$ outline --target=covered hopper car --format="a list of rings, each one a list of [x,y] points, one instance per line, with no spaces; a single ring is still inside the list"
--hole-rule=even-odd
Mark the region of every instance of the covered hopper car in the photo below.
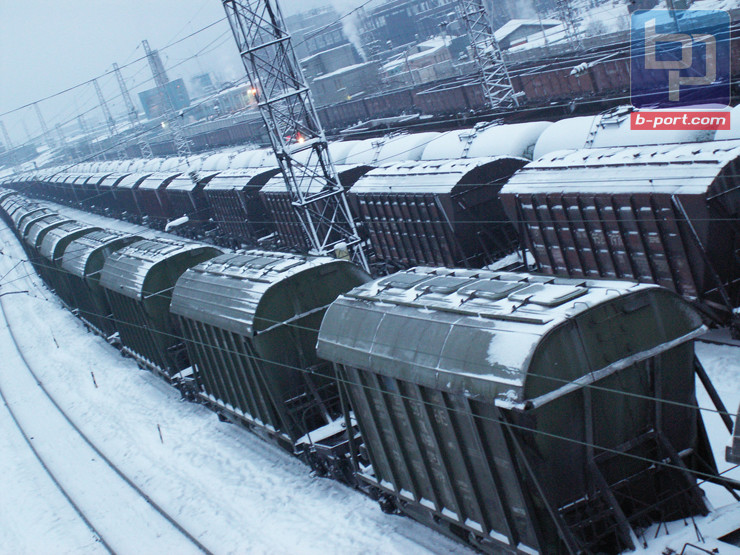
[[[348,198],[369,237],[376,256],[390,268],[406,268],[416,265],[464,266],[478,267],[516,250],[518,243],[515,229],[507,220],[497,194],[504,182],[518,169],[527,163],[526,159],[507,156],[450,161],[400,162],[383,166],[366,173],[349,191]]]
[[[730,323],[734,308],[740,306],[740,227],[740,190],[737,185],[740,168],[740,140],[680,145],[601,149],[555,152],[531,163],[511,178],[501,191],[501,199],[511,220],[518,223],[520,234],[535,258],[537,269],[545,273],[578,278],[621,278],[662,285],[694,301],[708,317],[720,322]]]
[[[635,534],[655,520],[672,520],[708,512],[691,470],[708,470],[704,461],[713,461],[694,396],[693,339],[706,331],[699,316],[681,297],[663,288],[626,282],[574,280],[482,271],[418,268],[365,284],[340,297],[328,309],[318,337],[318,356],[333,362],[360,429],[363,444],[351,443],[358,478],[384,492],[387,503],[427,524],[492,553],[558,553],[615,552],[634,548]]]

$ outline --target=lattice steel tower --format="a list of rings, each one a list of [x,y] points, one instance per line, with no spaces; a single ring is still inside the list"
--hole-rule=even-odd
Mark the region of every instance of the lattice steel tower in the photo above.
[[[139,147],[142,155],[145,159],[150,159],[153,155],[151,147],[145,137],[145,130],[140,128],[140,124],[137,111],[123,77],[119,67],[117,63],[113,63],[113,69],[118,82],[122,97],[125,105],[132,131],[135,135]]]
[[[314,254],[333,254],[347,246],[351,259],[367,270],[368,265],[351,211],[328,151],[328,145],[312,101],[311,95],[286,29],[283,16],[276,0],[221,0],[257,101],[296,213]]]
[[[184,158],[186,162],[191,155],[190,141],[185,138],[180,119],[176,113],[174,104],[167,90],[168,81],[164,67],[156,51],[152,51],[147,40],[143,40],[142,43],[158,92],[161,104],[164,108],[164,116],[170,130],[177,152],[178,158]]]
[[[46,143],[48,148],[52,150],[56,147],[53,139],[49,132],[48,128],[38,105],[38,103],[34,103],[33,106],[41,127],[45,143]]]
[[[485,96],[491,108],[515,106],[519,106],[519,101],[514,91],[510,75],[501,50],[493,32],[489,17],[484,5],[484,0],[459,0],[458,8],[467,30],[470,40],[473,57],[478,69]]]
[[[116,141],[115,137],[117,133],[116,124],[109,109],[106,101],[99,86],[97,79],[92,80],[94,87],[105,122],[108,129],[111,140],[115,142],[119,157],[124,158],[125,156],[125,152],[121,143]]]

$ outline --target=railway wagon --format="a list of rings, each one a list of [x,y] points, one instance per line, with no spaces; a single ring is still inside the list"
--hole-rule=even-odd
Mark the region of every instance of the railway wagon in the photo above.
[[[179,327],[170,314],[169,307],[176,280],[189,268],[221,254],[220,250],[209,246],[160,239],[156,240],[140,240],[110,254],[105,261],[101,275],[100,284],[105,290],[120,337],[123,351],[168,381],[175,382],[180,378],[175,375],[189,366]]]
[[[97,183],[107,176],[107,174],[96,174],[89,173],[80,175],[74,184],[75,194],[78,199],[78,205],[84,209],[89,210],[96,204],[98,194],[97,187]]]
[[[531,122],[503,125],[486,123],[477,125],[473,128],[446,132],[428,143],[424,149],[421,160],[450,160],[505,155],[515,156],[532,159],[535,146],[540,136],[554,124],[544,121]]]
[[[43,278],[47,277],[44,272],[45,263],[42,259],[39,251],[42,242],[46,235],[52,230],[64,224],[74,223],[74,220],[56,213],[50,213],[34,219],[28,223],[23,234],[24,242],[24,247],[29,257],[30,261],[36,270]]]
[[[12,219],[12,215],[18,210],[28,204],[28,201],[24,198],[16,194],[16,192],[11,190],[3,190],[0,193],[0,215],[6,223],[15,232],[15,225]]]
[[[467,82],[448,82],[421,90],[414,91],[414,107],[423,113],[432,115],[455,114],[462,112],[482,110],[488,107],[488,102],[485,97],[483,89],[476,78]]]
[[[213,211],[204,191],[207,184],[219,173],[214,171],[200,171],[196,173],[183,173],[173,179],[166,187],[163,193],[166,197],[169,208],[169,221],[176,220],[180,218],[187,218],[175,229],[179,234],[194,237],[203,236],[212,226]]]
[[[259,196],[263,204],[269,212],[269,218],[274,223],[277,234],[283,247],[300,252],[307,252],[311,246],[300,219],[292,203],[292,197],[288,190],[282,173],[278,173],[272,178],[260,189]],[[337,175],[340,183],[345,190],[349,189],[364,174],[372,168],[361,163],[342,166],[336,166]],[[305,180],[303,186],[303,193],[305,197],[315,195],[321,192],[313,181]],[[326,205],[323,201],[319,199],[312,208],[319,214]],[[320,226],[327,225],[323,222],[318,222]]]
[[[497,195],[503,183],[517,170],[527,163],[527,159],[509,156],[446,161],[406,162],[387,165],[368,172],[349,190],[348,197],[368,234],[377,257],[392,267],[407,268],[416,265],[462,266],[477,267],[495,260],[516,250],[518,243],[514,227],[508,222]]]
[[[14,225],[14,229],[22,244],[25,245],[24,240],[26,231],[29,225],[38,219],[55,213],[54,211],[47,208],[32,201],[26,201],[19,204],[15,210],[11,212],[11,219]]]
[[[344,430],[336,422],[342,415],[336,383],[330,366],[316,357],[315,347],[318,328],[327,306],[340,295],[370,279],[366,273],[351,263],[326,257],[307,257],[255,250],[219,256],[186,271],[178,281],[173,292],[171,310],[179,319],[194,372],[198,396],[231,419],[241,422],[290,451],[299,454],[317,470],[341,472],[330,462],[346,460],[346,439],[333,444],[334,435],[344,436]]]
[[[544,273],[575,277],[621,278],[662,285],[694,301],[707,316],[718,322],[730,323],[733,308],[740,305],[740,263],[737,258],[740,241],[737,224],[740,207],[740,189],[736,186],[740,163],[740,140],[679,145],[600,149],[554,153],[530,164],[511,178],[501,191],[500,197],[511,220],[519,222],[520,234],[534,257],[538,269]]]
[[[615,552],[632,548],[635,534],[655,520],[669,521],[708,511],[692,473],[702,460],[713,461],[694,394],[694,338],[706,331],[699,314],[677,294],[657,286],[615,281],[602,282],[484,271],[417,268],[365,284],[338,298],[327,310],[318,337],[318,356],[333,362],[360,429],[363,445],[351,441],[351,451],[359,479],[383,491],[388,504],[435,528],[492,553],[574,553]]]
[[[98,199],[96,205],[100,213],[114,217],[120,217],[120,211],[116,199],[115,192],[116,188],[121,181],[131,175],[130,173],[114,173],[108,175],[98,182],[97,186],[98,192]]]
[[[205,196],[212,209],[219,234],[226,244],[237,246],[244,244],[256,247],[258,239],[274,232],[274,226],[266,209],[259,196],[259,190],[274,176],[279,172],[279,168],[267,168],[257,167],[225,170],[214,177],[204,189]]]
[[[63,252],[61,266],[66,273],[67,285],[58,291],[68,306],[77,311],[77,315],[95,332],[107,338],[116,333],[117,327],[113,320],[110,305],[100,282],[102,270],[106,260],[111,254],[141,239],[139,236],[118,234],[107,230],[99,230],[84,235],[72,241]]]
[[[94,231],[100,231],[99,227],[90,226],[76,221],[71,221],[52,228],[45,235],[39,246],[39,273],[44,280],[66,304],[73,294],[69,289],[70,284],[61,265],[63,256],[68,246],[75,240]]]
[[[148,175],[138,182],[131,192],[138,213],[134,220],[138,222],[146,221],[151,227],[162,230],[168,221],[171,207],[165,191],[166,187],[181,173],[177,172],[156,172]]]
[[[730,445],[727,446],[726,453],[726,460],[731,463],[736,464],[740,464],[740,407],[738,407],[737,417],[735,421],[734,432]]]
[[[692,143],[708,141],[714,138],[715,131],[699,129],[679,130],[631,130],[631,113],[640,111],[630,106],[621,106],[597,115],[565,118],[553,124],[542,132],[536,143],[533,154],[535,160],[555,151],[570,149],[576,150],[587,148],[620,147],[677,143]],[[658,113],[663,110],[653,110]]]

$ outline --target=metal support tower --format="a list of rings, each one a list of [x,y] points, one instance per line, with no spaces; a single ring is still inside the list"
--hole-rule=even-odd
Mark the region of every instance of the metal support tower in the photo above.
[[[145,159],[150,159],[153,155],[151,147],[145,137],[145,130],[141,128],[136,108],[133,102],[119,67],[117,63],[113,63],[113,69],[117,79],[128,115],[129,121],[131,125],[131,129],[135,136],[142,155]]]
[[[117,152],[120,158],[125,158],[125,150],[122,144],[114,138],[117,134],[117,130],[115,121],[112,116],[98,83],[97,79],[93,79],[93,83],[95,90],[109,133],[111,140],[115,142]]]
[[[55,147],[53,139],[50,134],[48,128],[37,103],[34,103],[33,105],[41,127],[42,129],[43,136],[48,148],[52,151]]]
[[[2,132],[4,144],[6,150],[10,155],[11,165],[15,166],[17,162],[16,158],[16,154],[14,151],[14,147],[11,140],[5,125],[3,121],[0,121],[0,129]]]
[[[162,63],[156,51],[152,51],[147,40],[143,40],[142,43],[160,97],[161,105],[164,106],[164,116],[173,138],[177,152],[178,157],[183,159],[187,162],[191,154],[190,141],[185,138],[180,119],[176,113],[174,104],[167,90],[167,86],[168,80]]]
[[[98,147],[98,143],[91,138],[89,128],[83,115],[81,114],[77,116],[78,125],[84,136],[87,140],[89,145],[90,153],[94,158],[97,161],[101,159],[101,153]],[[103,154],[103,160],[105,157]]]
[[[10,138],[4,123],[3,121],[0,121],[0,129],[2,132],[4,145],[7,151],[10,152],[13,148]]]
[[[478,69],[485,96],[491,108],[519,106],[519,101],[514,91],[510,75],[501,50],[492,30],[489,15],[486,11],[483,0],[459,0],[459,8],[461,17],[465,24],[470,41],[473,57]]]
[[[315,254],[336,254],[346,248],[352,261],[368,270],[368,264],[350,208],[329,154],[327,141],[313,104],[313,100],[292,45],[280,8],[276,0],[222,0],[223,5],[248,77],[250,81],[297,216]]]
[[[559,15],[564,27],[566,38],[574,48],[579,49],[583,46],[580,39],[580,35],[578,32],[578,27],[581,18],[577,17],[571,4],[570,0],[557,0],[556,5]]]

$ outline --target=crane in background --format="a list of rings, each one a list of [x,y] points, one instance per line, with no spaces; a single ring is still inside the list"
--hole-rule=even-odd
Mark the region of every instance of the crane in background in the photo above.
[[[458,9],[467,31],[470,41],[473,58],[478,68],[481,83],[489,106],[493,109],[501,107],[519,106],[518,96],[514,91],[507,65],[493,31],[490,18],[484,6],[484,0],[459,0]]]
[[[328,150],[328,144],[314,106],[310,91],[299,64],[277,0],[221,0],[255,97],[295,210],[314,254],[343,256],[345,251],[352,261],[367,270],[369,266],[354,219]]]

